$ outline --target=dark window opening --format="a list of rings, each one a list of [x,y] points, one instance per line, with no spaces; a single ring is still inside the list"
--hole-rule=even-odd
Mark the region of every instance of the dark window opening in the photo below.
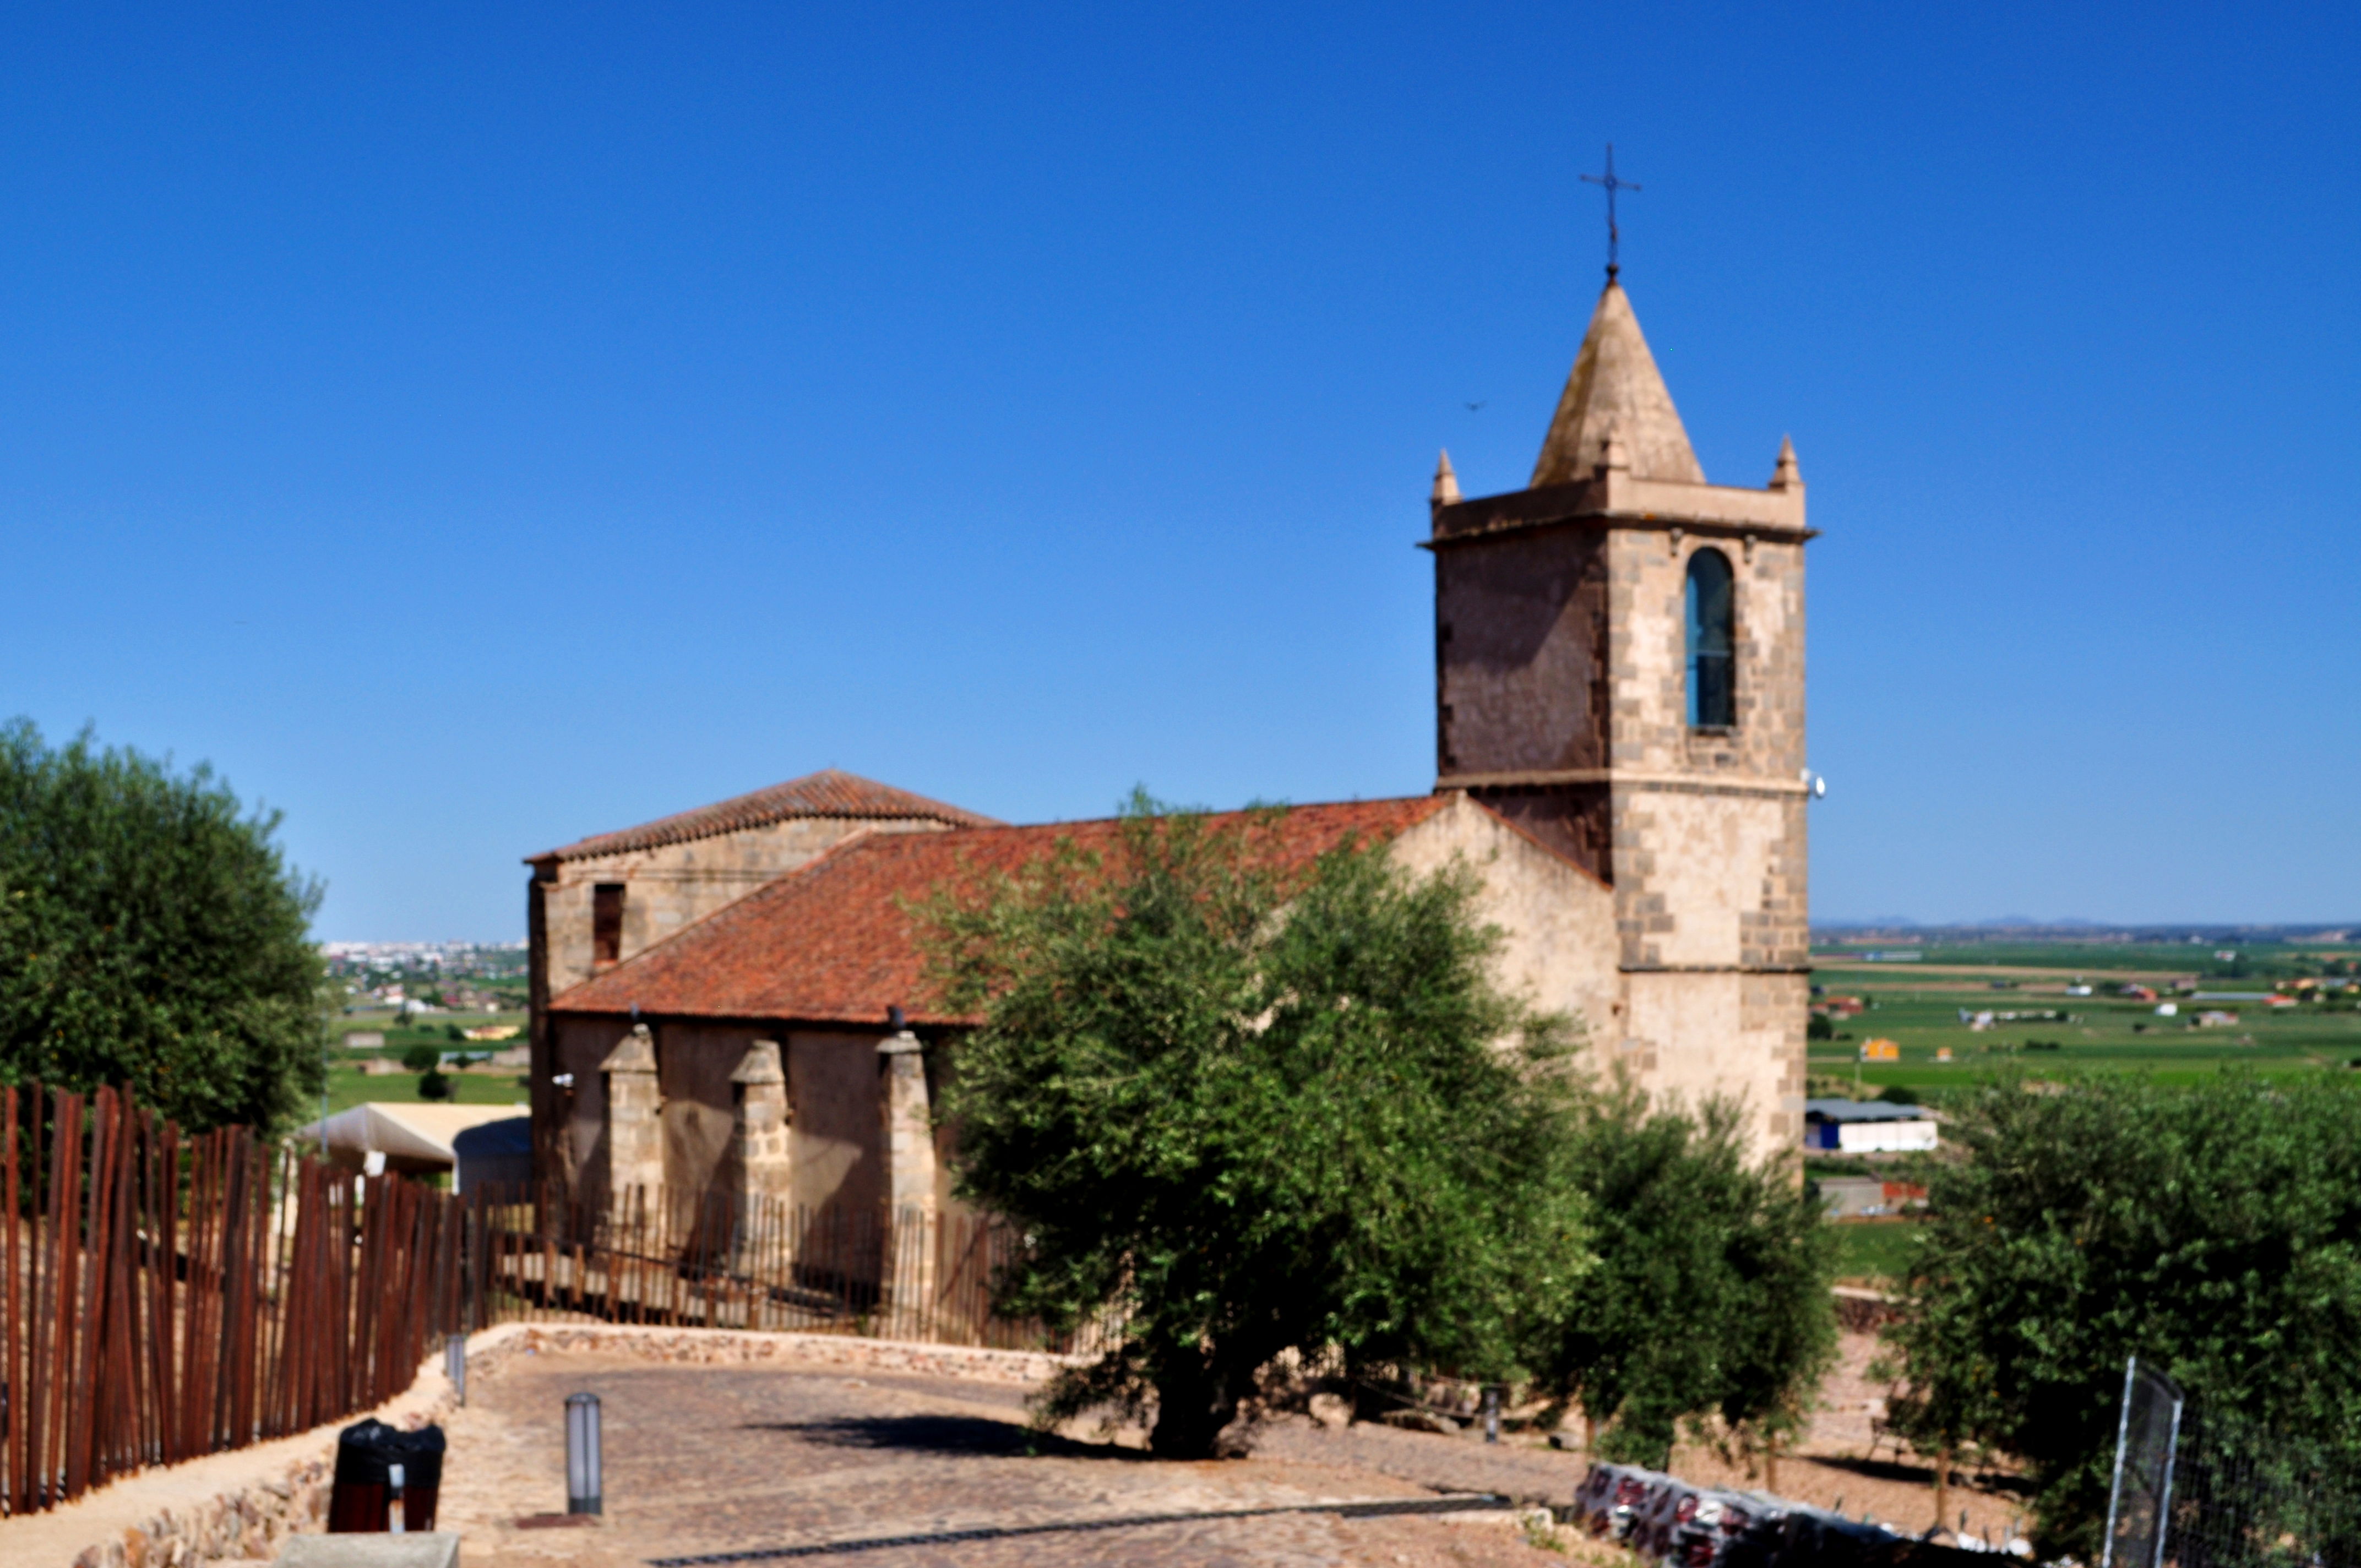
[[[612,963],[619,960],[622,943],[623,916],[626,885],[620,883],[600,883],[594,886],[593,907],[592,956],[594,963]]]
[[[1686,606],[1687,724],[1696,729],[1727,729],[1735,726],[1734,657],[1734,600],[1732,571],[1727,557],[1717,549],[1700,549],[1692,555],[1686,570]]]

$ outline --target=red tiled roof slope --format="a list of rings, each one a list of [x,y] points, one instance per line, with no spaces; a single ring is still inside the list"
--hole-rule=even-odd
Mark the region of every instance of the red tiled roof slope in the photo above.
[[[989,871],[1009,872],[1048,855],[1064,839],[1084,850],[1104,850],[1115,840],[1121,824],[1111,819],[1031,827],[863,835],[774,880],[679,934],[552,999],[553,1013],[621,1014],[635,1006],[658,1015],[882,1024],[889,1005],[902,1005],[914,1022],[961,1022],[928,1004],[918,935],[898,900],[918,901],[943,883]],[[1429,795],[1404,799],[1291,807],[1278,819],[1275,861],[1282,870],[1304,864],[1352,836],[1384,841],[1446,806],[1450,796]],[[1213,820],[1231,823],[1244,815],[1231,812]]]
[[[526,859],[528,863],[550,860],[575,860],[679,843],[798,817],[841,817],[936,820],[958,828],[998,826],[994,819],[835,769],[828,769],[726,800],[624,829],[595,836]]]

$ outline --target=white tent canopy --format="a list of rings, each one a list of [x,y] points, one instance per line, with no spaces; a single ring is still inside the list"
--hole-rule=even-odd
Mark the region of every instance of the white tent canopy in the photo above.
[[[370,1154],[381,1155],[381,1167],[410,1172],[450,1169],[456,1164],[453,1140],[464,1130],[488,1123],[513,1119],[523,1113],[521,1106],[368,1102],[299,1129],[299,1135],[320,1141],[324,1155],[338,1164],[357,1169],[368,1167]]]

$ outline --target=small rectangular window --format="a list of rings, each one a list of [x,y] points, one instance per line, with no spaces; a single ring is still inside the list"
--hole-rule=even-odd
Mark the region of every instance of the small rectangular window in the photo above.
[[[594,886],[593,906],[592,957],[595,964],[613,963],[620,959],[622,942],[623,918],[626,886],[620,883],[600,883]]]
[[[1734,656],[1735,650],[1733,575],[1727,557],[1718,549],[1703,548],[1692,554],[1686,571],[1686,598],[1688,725],[1694,729],[1725,729],[1735,727]]]

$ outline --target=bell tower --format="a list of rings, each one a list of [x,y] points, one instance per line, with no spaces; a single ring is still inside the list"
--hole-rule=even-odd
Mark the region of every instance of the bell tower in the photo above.
[[[1652,1091],[1746,1097],[1762,1149],[1793,1147],[1800,1133],[1808,986],[1804,551],[1806,495],[1790,443],[1763,489],[1708,485],[1623,289],[1609,274],[1526,488],[1465,500],[1445,455],[1430,500],[1436,593],[1438,789],[1463,789],[1609,884],[1615,894],[1621,993],[1613,1019],[1586,1018],[1594,1061],[1620,1063]]]

